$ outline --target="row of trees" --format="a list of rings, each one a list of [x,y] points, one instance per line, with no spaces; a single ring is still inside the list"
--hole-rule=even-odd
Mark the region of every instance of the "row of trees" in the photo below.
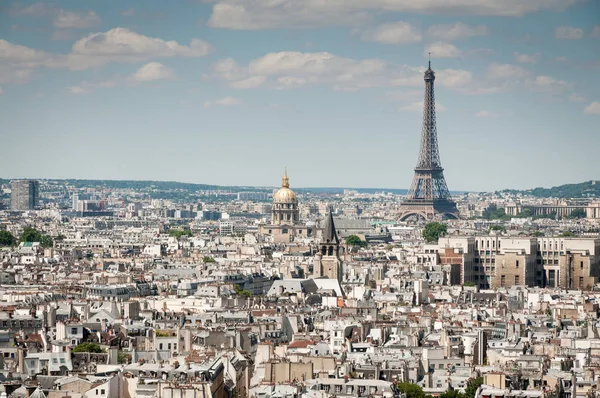
[[[478,389],[483,383],[483,377],[478,377],[476,378],[470,379],[465,389],[465,393],[461,393],[456,390],[449,390],[440,395],[439,398],[474,398]],[[426,395],[421,387],[415,384],[405,382],[397,383],[397,387],[400,392],[406,394],[407,398],[431,398],[431,395]]]
[[[50,235],[43,234],[34,228],[30,227],[26,227],[19,238],[20,239],[15,238],[9,231],[4,230],[0,230],[0,247],[10,247],[14,246],[20,242],[39,242],[41,246],[45,248],[52,247],[54,243],[53,239]]]

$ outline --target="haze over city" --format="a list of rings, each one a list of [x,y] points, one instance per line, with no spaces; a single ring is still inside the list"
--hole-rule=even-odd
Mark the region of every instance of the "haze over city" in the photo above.
[[[118,1],[4,2],[0,14],[0,117],[2,121],[0,168],[1,177],[164,180],[226,185],[276,186],[286,165],[294,187],[327,186],[409,188],[417,158],[422,121],[423,75],[430,54],[436,75],[437,124],[442,163],[450,189],[476,191],[558,185],[598,178],[600,134],[597,127],[600,120],[600,53],[600,4],[595,1],[556,0],[516,1],[469,0],[457,1],[278,1],[187,1],[172,4],[162,1]]]

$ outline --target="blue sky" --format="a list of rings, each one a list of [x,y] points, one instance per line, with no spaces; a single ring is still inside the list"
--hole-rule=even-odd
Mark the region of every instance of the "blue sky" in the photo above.
[[[588,0],[271,0],[91,1],[2,2],[0,21],[0,177],[138,179],[168,180],[229,185],[277,185],[287,165],[292,187],[323,186],[409,188],[418,154],[425,69],[429,51],[436,76],[437,124],[442,162],[450,190],[486,190],[548,186],[600,178],[600,2]]]

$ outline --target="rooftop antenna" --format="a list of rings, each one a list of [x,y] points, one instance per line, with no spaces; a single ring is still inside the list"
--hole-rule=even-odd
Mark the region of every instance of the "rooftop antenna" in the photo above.
[[[431,68],[431,52],[428,52],[429,58],[429,62],[428,64],[430,70]]]

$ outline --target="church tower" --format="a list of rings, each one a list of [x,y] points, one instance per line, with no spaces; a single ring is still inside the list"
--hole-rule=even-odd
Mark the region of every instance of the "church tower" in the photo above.
[[[330,209],[322,230],[322,236],[318,251],[314,260],[314,277],[325,277],[331,279],[336,279],[341,283],[342,281],[343,263],[339,255],[340,247],[340,242],[335,227],[332,211]]]

